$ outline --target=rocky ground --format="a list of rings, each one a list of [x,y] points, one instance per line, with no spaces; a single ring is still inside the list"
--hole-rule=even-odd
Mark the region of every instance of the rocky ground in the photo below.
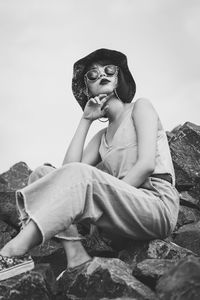
[[[60,244],[52,240],[39,247],[35,248],[31,253],[36,265],[34,270],[0,282],[0,300],[54,300],[71,299],[75,300],[84,299],[107,299],[168,300],[172,299],[181,300],[200,300],[200,294],[200,126],[187,122],[183,126],[179,126],[172,131],[168,133],[169,142],[177,179],[177,188],[181,197],[181,203],[177,226],[171,236],[164,240],[156,240],[140,242],[128,241],[121,243],[121,247],[117,246],[94,230],[92,237],[88,235],[88,228],[80,226],[79,230],[85,235],[84,245],[91,256],[95,257],[91,262],[83,266],[79,272],[64,273],[57,281],[56,277],[66,268],[66,259]],[[0,175],[0,248],[9,240],[16,235],[19,230],[18,218],[15,203],[15,190],[27,186],[27,181],[31,171],[25,163],[19,162],[7,172]]]

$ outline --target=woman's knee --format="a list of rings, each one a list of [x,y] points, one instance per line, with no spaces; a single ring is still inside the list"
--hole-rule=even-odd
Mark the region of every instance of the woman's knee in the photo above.
[[[43,165],[38,167],[30,174],[28,182],[28,184],[30,184],[43,177],[51,172],[55,170],[55,168],[48,166]]]

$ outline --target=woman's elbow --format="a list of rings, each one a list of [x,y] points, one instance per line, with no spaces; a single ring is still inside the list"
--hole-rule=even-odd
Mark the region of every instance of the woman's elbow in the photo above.
[[[148,166],[148,168],[146,170],[147,175],[149,176],[154,172],[155,168],[155,165],[154,167],[152,166]]]
[[[149,161],[144,161],[143,164],[144,170],[147,175],[148,176],[152,174],[154,172],[155,168],[155,161],[147,160]]]

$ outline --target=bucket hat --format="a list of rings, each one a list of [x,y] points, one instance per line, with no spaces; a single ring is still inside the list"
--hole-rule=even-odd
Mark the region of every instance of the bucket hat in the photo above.
[[[127,59],[126,55],[118,51],[102,48],[93,52],[74,63],[73,69],[72,88],[73,93],[83,111],[88,100],[84,76],[86,72],[88,67],[93,63],[101,60],[106,60],[119,67],[118,78],[118,86],[116,90],[118,96],[122,101],[126,103],[130,103],[135,95],[136,89],[136,85],[131,73],[128,67]]]

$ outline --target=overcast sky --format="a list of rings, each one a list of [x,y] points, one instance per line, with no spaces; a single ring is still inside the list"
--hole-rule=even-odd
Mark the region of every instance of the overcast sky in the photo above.
[[[200,119],[200,0],[194,0],[44,0],[0,0],[0,138],[1,142],[0,153],[0,173],[7,171],[15,162],[24,161],[32,169],[48,161],[58,167],[62,164],[65,152],[75,130],[82,113],[72,94],[71,89],[72,66],[75,61],[96,49],[104,47],[121,51],[127,55],[131,71],[137,84],[137,91],[135,99],[139,97],[145,97],[150,99],[160,115],[161,119],[166,130],[171,130],[177,125],[189,121],[199,125]],[[97,120],[93,125],[89,134],[89,138],[103,125]]]

